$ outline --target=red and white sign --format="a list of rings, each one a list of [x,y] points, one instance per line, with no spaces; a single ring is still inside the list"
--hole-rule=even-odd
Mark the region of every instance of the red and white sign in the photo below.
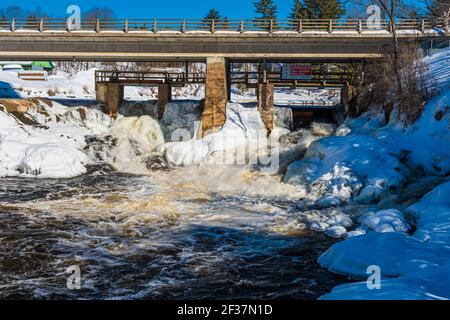
[[[286,80],[310,80],[312,77],[312,66],[309,64],[283,64],[282,69],[282,78]]]

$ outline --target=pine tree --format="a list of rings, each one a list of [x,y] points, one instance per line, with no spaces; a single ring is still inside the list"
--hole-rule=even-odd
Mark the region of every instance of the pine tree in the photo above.
[[[307,19],[308,17],[308,12],[307,8],[302,0],[294,0],[294,3],[290,14],[289,17],[292,21],[296,21],[302,19]]]
[[[255,0],[254,3],[255,9],[256,15],[257,13],[256,19],[265,19],[269,20],[271,19],[276,20],[277,8],[273,0]]]
[[[227,16],[226,15],[223,19],[222,27],[224,30],[228,30],[229,28],[229,20]]]
[[[338,19],[345,13],[339,0],[303,0],[304,14],[303,19]]]
[[[342,7],[340,2],[337,0],[321,0],[319,3],[319,19],[337,19],[341,17],[344,13],[344,11]]]
[[[30,15],[29,17],[28,15],[26,22],[26,26],[31,28],[35,28],[37,27],[39,23],[35,15]]]
[[[213,20],[215,24],[220,21],[221,16],[219,11],[215,9],[211,9],[202,21],[210,28],[212,27],[212,22]]]
[[[204,21],[212,20],[219,21],[221,17],[219,11],[215,9],[211,9],[206,16],[205,15]]]

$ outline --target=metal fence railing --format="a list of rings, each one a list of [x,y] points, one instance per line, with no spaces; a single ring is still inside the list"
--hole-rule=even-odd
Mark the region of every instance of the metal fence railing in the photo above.
[[[233,32],[237,33],[256,32],[272,33],[283,32],[305,33],[312,32],[323,32],[327,33],[340,32],[349,32],[360,33],[377,31],[382,32],[392,32],[389,20],[382,20],[378,26],[372,25],[361,19],[305,19],[301,20],[283,19],[278,20],[256,19],[248,20],[224,19],[220,20],[202,19],[82,19],[78,25],[62,18],[48,18],[40,19],[30,18],[0,19],[0,31],[27,31],[44,32],[59,31],[74,32],[79,31],[104,32],[150,32],[154,33],[163,32],[178,32],[182,33],[195,32],[213,33],[220,32]],[[402,19],[396,20],[395,27],[398,32],[403,31],[450,33],[448,19],[432,19]]]

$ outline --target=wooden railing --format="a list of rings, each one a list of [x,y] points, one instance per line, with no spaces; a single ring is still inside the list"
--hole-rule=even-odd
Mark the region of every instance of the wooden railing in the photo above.
[[[110,83],[137,84],[148,84],[169,83],[173,84],[200,83],[204,83],[206,77],[205,73],[195,72],[196,73],[186,72],[148,71],[113,71],[97,70],[95,73],[95,79],[96,83]]]
[[[181,71],[177,72],[157,71],[113,71],[97,70],[95,73],[95,83],[119,83],[125,85],[137,85],[141,84],[154,85],[164,83],[168,83],[174,85],[182,85],[190,83],[205,83],[206,79],[206,74],[201,72],[194,72],[196,73]],[[265,72],[259,71],[237,71],[231,70],[229,79],[231,84],[242,84],[251,85],[259,83],[270,83],[279,85],[301,83],[328,84],[344,84],[354,80],[355,74],[347,72],[313,72],[311,79],[297,80],[283,79],[282,71],[269,71]]]
[[[264,82],[275,84],[289,84],[297,82],[300,83],[316,83],[339,84],[343,84],[354,81],[356,75],[354,73],[344,72],[324,72],[314,71],[309,79],[298,80],[284,79],[281,71],[269,71],[265,72],[257,71],[232,71],[230,74],[230,82],[233,84],[254,84]]]
[[[316,19],[294,20],[287,19],[281,20],[264,20],[260,19],[248,20],[232,20],[180,19],[82,19],[78,28],[67,19],[60,18],[28,19],[18,18],[16,19],[0,19],[0,31],[25,31],[46,32],[59,31],[74,32],[79,31],[104,32],[149,32],[153,33],[164,32],[177,32],[181,33],[198,32],[208,33],[227,32],[241,33],[254,32],[274,33],[281,32],[301,33],[314,32],[330,33],[337,32],[351,32],[355,33],[374,32],[392,32],[389,21],[383,19],[378,28],[374,29],[372,25],[368,25],[365,19],[342,19],[334,20]],[[431,31],[439,33],[449,33],[449,20],[443,18],[431,20],[427,19],[422,20],[416,19],[400,19],[396,21],[396,30],[400,32],[405,31],[414,31],[423,33]]]

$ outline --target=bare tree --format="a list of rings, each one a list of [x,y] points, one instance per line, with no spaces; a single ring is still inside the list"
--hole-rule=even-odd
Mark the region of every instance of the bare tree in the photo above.
[[[424,0],[426,9],[429,16],[436,18],[444,18],[449,19],[450,17],[450,0]]]

